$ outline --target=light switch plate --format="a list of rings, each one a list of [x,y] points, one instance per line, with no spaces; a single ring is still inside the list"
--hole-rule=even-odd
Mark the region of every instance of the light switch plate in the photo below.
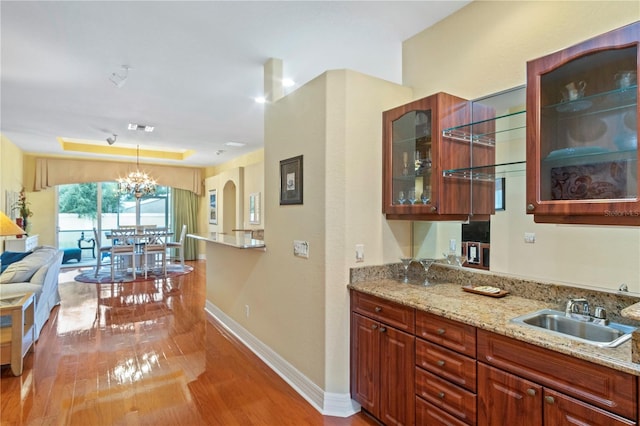
[[[356,262],[361,263],[359,262],[364,262],[364,244],[356,244],[355,248],[356,252]]]
[[[306,258],[310,257],[309,256],[309,245],[308,241],[294,240],[293,245],[293,250],[294,256]]]

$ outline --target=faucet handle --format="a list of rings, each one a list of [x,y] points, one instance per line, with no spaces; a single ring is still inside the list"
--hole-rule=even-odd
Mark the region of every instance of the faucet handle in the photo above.
[[[596,307],[595,310],[593,318],[593,322],[600,325],[605,325],[605,326],[609,324],[609,319],[608,321],[606,310],[602,307]]]
[[[607,317],[607,313],[604,307],[596,307],[594,313],[594,318],[599,319],[606,319]]]

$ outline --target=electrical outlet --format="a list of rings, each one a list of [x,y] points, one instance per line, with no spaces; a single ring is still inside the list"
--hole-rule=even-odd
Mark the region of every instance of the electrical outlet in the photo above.
[[[356,254],[355,258],[357,263],[364,262],[364,244],[356,244],[355,248]]]
[[[527,243],[535,243],[535,233],[525,232],[524,235],[524,242]]]
[[[309,243],[306,241],[294,240],[293,244],[293,248],[294,256],[306,258],[310,257],[309,256]]]

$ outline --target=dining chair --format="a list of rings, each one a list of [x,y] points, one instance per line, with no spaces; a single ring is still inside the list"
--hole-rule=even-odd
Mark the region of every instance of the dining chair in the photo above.
[[[97,251],[97,260],[95,272],[95,277],[97,277],[102,266],[102,261],[104,256],[111,253],[111,246],[107,245],[103,246],[101,241],[102,241],[99,233],[95,227],[93,229],[94,236],[94,240],[96,245]]]
[[[166,243],[167,235],[167,229],[163,227],[153,227],[144,230],[144,236],[142,241],[144,269],[145,278],[147,278],[149,270],[152,270],[159,266],[162,272],[162,275],[166,277],[167,270],[166,267],[166,253],[167,247]]]
[[[111,276],[112,282],[115,278],[115,274],[116,264],[121,269],[125,269],[127,265],[124,260],[127,256],[131,256],[132,273],[134,281],[136,278],[136,233],[135,228],[118,228],[116,229],[111,229],[110,233],[112,242],[110,253],[111,255]]]
[[[182,269],[184,272],[184,242],[186,234],[187,226],[186,224],[183,224],[179,238],[177,241],[167,242],[166,246],[168,250],[175,250],[175,254],[177,257],[179,249],[179,256]]]

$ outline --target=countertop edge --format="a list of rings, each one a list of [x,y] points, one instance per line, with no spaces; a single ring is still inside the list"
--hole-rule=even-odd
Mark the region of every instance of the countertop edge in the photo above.
[[[194,239],[226,246],[235,248],[240,249],[267,249],[265,244],[262,240],[250,240],[252,241],[256,241],[256,243],[245,244],[241,244],[218,240],[196,234],[186,234],[186,236]],[[261,241],[258,244],[257,241]]]

